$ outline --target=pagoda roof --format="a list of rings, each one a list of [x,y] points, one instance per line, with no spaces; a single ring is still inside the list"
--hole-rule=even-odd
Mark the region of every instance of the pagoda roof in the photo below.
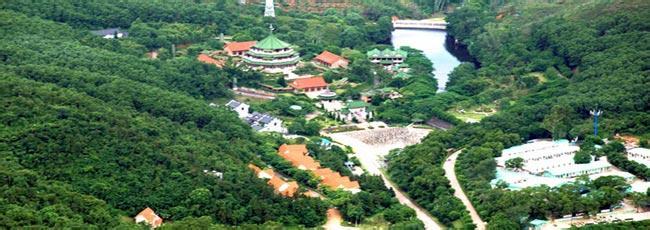
[[[273,34],[272,34],[257,43],[254,47],[265,50],[274,50],[288,48],[292,45],[283,41],[279,39]]]

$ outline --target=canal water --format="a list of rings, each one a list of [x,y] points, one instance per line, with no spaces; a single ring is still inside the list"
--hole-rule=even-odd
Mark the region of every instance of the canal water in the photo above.
[[[433,62],[434,74],[438,84],[438,91],[444,91],[446,84],[448,81],[448,74],[463,61],[472,61],[465,48],[454,45],[454,39],[448,36],[447,35],[446,31],[407,29],[397,29],[392,32],[392,43],[395,48],[403,46],[408,46],[415,49],[422,50],[425,56]]]

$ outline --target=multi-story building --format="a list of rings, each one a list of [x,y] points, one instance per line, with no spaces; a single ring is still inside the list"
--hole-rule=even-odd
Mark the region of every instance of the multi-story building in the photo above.
[[[275,35],[272,34],[258,42],[247,52],[243,56],[243,60],[246,65],[252,68],[272,73],[277,73],[281,72],[286,73],[295,69],[300,60],[299,54],[292,48],[291,44],[285,42],[277,38]]]
[[[394,50],[387,49],[383,50],[374,49],[367,52],[366,54],[369,60],[373,63],[381,65],[388,70],[391,70],[398,66],[404,62],[408,55],[406,51],[400,49]]]

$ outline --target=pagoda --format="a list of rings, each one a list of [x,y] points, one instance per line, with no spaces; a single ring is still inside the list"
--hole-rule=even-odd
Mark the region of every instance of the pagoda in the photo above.
[[[287,73],[295,69],[300,60],[298,53],[290,46],[292,45],[277,38],[273,33],[273,28],[271,25],[271,33],[269,36],[258,42],[247,52],[243,55],[243,60],[245,64],[254,69],[259,69],[267,72],[276,73],[280,72]]]

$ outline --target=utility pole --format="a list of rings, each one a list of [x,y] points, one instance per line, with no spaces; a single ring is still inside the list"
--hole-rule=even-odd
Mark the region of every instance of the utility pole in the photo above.
[[[597,136],[598,134],[598,119],[601,114],[602,116],[602,110],[590,110],[590,114],[593,116],[594,116],[593,126],[594,128],[594,136]]]

